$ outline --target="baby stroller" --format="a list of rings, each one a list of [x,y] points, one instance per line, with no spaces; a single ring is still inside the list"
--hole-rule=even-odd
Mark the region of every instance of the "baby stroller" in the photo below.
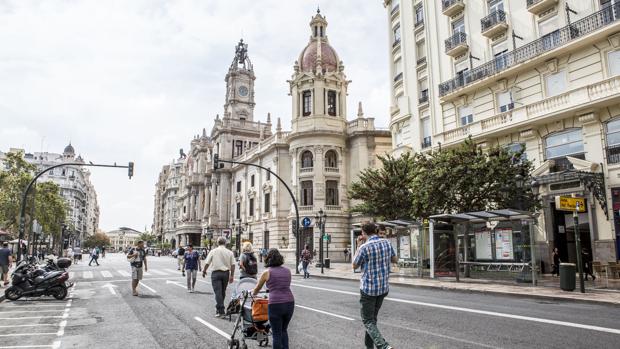
[[[231,299],[226,309],[225,314],[231,322],[233,315],[239,314],[241,309],[241,304],[243,296],[242,291],[252,291],[256,285],[257,280],[253,278],[244,278],[239,280],[232,292]]]
[[[240,302],[238,316],[234,324],[233,330],[227,346],[231,349],[247,349],[246,339],[258,341],[259,347],[267,347],[269,343],[270,326],[268,322],[267,306],[268,298],[266,298],[267,292],[261,292],[256,296],[252,296],[252,290],[255,286],[256,280],[251,278],[240,280],[236,288],[240,293]],[[249,287],[249,282],[241,282],[245,280],[252,281],[252,287],[249,289],[243,289]],[[240,338],[235,338],[238,333]]]

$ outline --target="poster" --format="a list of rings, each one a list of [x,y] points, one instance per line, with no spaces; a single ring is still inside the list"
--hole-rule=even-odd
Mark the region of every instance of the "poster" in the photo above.
[[[396,253],[398,253],[398,242],[396,237],[390,237],[388,239],[393,248]]]
[[[495,229],[495,238],[496,260],[510,260],[514,259],[513,248],[512,233],[512,229]]]
[[[407,259],[411,258],[411,253],[410,236],[406,235],[402,236],[400,236],[400,246],[399,257],[403,259]]]
[[[475,246],[476,260],[492,260],[492,251],[491,232],[487,230],[482,230],[484,231],[479,231],[475,232]]]

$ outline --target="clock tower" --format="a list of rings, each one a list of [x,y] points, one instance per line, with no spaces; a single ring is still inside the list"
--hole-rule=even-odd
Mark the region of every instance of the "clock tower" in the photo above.
[[[227,74],[225,79],[227,87],[226,92],[226,101],[224,107],[224,117],[227,118],[239,120],[253,121],[253,113],[255,104],[254,99],[254,83],[255,77],[252,64],[247,54],[248,45],[241,39],[236,48],[235,56]]]

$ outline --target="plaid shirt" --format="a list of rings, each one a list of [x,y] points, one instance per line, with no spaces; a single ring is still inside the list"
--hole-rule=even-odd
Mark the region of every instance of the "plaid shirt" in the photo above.
[[[362,267],[363,273],[360,282],[360,288],[363,293],[370,296],[377,296],[385,294],[389,291],[389,286],[388,282],[391,262],[391,257],[396,255],[394,250],[389,241],[375,235],[370,237],[367,242],[360,246],[353,263]]]

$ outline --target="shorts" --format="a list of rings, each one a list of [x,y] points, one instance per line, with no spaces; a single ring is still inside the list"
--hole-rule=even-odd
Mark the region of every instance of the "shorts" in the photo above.
[[[143,276],[143,268],[141,267],[136,267],[132,266],[132,280],[142,280]]]
[[[0,265],[0,274],[8,274],[9,270],[9,269],[8,265]]]

